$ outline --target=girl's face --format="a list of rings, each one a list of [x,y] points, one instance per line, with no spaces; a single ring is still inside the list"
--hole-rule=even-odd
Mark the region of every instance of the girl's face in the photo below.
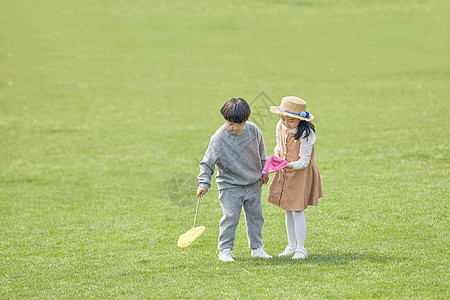
[[[225,123],[227,128],[230,132],[234,134],[238,134],[242,133],[245,127],[245,123],[247,122],[237,123],[235,123],[225,120]]]
[[[297,127],[300,122],[300,119],[294,118],[287,116],[281,116],[282,124],[289,130],[291,130]]]

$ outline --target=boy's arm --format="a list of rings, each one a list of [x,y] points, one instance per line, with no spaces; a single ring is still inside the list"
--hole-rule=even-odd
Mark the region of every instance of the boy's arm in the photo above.
[[[261,132],[258,129],[259,133],[259,151],[261,160],[262,168],[264,167],[265,162],[267,159],[266,152],[266,148],[264,142],[263,136]]]
[[[262,134],[263,133],[259,132],[259,149],[261,161],[261,166],[264,167],[264,165],[267,159],[266,150]],[[266,174],[262,174],[263,184],[267,184],[269,179],[269,176]]]
[[[211,141],[206,151],[205,155],[202,160],[199,164],[200,168],[200,172],[197,177],[199,184],[199,189],[202,188],[206,190],[201,194],[204,195],[206,192],[210,187],[211,185],[211,180],[215,170],[215,164],[217,160],[217,157],[214,145]],[[197,190],[197,195],[199,192]]]

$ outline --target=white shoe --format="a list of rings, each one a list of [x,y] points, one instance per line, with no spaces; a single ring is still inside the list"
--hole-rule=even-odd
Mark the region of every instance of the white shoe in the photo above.
[[[305,259],[307,257],[307,253],[305,249],[296,249],[295,252],[294,257],[293,255],[292,259]]]
[[[265,251],[262,247],[260,248],[254,249],[253,248],[251,253],[252,257],[257,258],[272,258],[272,256],[271,256],[265,252]]]
[[[224,262],[233,262],[234,260],[232,256],[231,255],[232,250],[230,249],[225,249],[222,251],[220,251],[218,256],[219,260],[223,261]]]
[[[292,247],[288,245],[283,252],[278,255],[280,257],[288,256],[294,254],[295,252],[295,248]]]

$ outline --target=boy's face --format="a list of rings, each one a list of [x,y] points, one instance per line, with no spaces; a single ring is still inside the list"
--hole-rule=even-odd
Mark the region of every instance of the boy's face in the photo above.
[[[287,116],[281,116],[282,124],[289,130],[291,130],[297,127],[300,121],[300,119],[294,118]]]
[[[247,122],[237,123],[235,123],[225,120],[225,123],[227,128],[230,132],[234,134],[238,134],[242,133],[245,127],[245,123]]]

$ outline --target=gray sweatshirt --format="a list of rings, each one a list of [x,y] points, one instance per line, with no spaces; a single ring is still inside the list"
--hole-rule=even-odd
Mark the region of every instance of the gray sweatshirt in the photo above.
[[[217,169],[216,180],[219,190],[252,184],[259,180],[262,175],[262,169],[266,160],[266,152],[262,134],[254,123],[247,121],[242,134],[233,134],[227,129],[225,124],[220,127],[211,138],[203,160],[200,163],[200,173],[198,176],[199,186],[208,189],[211,185],[211,179],[216,167]]]

